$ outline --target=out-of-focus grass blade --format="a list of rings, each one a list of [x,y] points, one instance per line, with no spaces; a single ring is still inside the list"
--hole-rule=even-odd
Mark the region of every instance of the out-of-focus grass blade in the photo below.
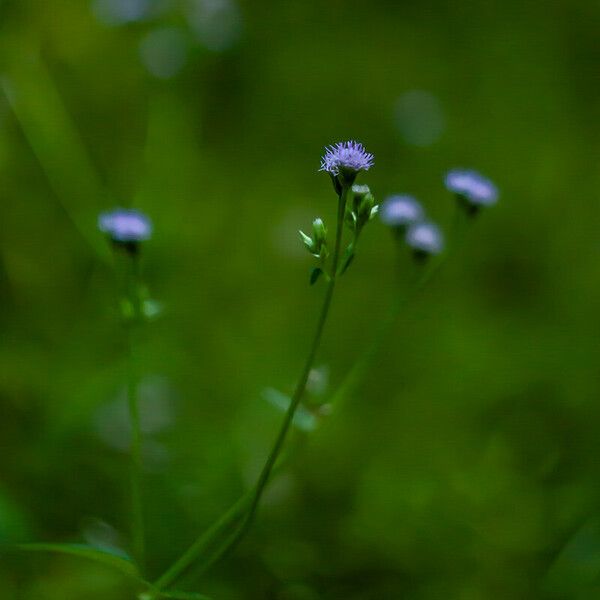
[[[591,518],[580,527],[567,541],[548,571],[544,583],[548,590],[571,597],[581,597],[600,598],[600,518]]]
[[[207,596],[198,593],[190,592],[182,592],[175,591],[171,592],[161,592],[161,597],[177,600],[213,600]]]
[[[57,198],[74,225],[97,253],[103,258],[109,258],[108,248],[96,231],[96,215],[103,205],[103,188],[82,141],[70,117],[48,70],[36,49],[32,49],[31,44],[14,40],[4,45],[4,70],[0,79],[0,85],[23,132],[38,160]]]
[[[91,546],[80,544],[29,543],[31,544],[19,544],[14,546],[15,549],[23,551],[42,552],[65,554],[92,560],[119,571],[123,574],[140,582],[144,581],[143,580],[136,567],[129,557],[124,553],[95,548]]]
[[[293,420],[293,424],[299,429],[306,432],[310,432],[315,430],[318,424],[318,418],[301,405],[300,405],[295,414]],[[269,387],[263,390],[263,397],[272,405],[283,412],[286,412],[291,402],[290,398],[286,395],[273,388]]]

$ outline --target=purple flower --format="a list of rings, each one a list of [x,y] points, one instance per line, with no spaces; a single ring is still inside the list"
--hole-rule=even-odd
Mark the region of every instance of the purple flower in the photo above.
[[[419,255],[425,256],[433,254],[437,254],[442,251],[444,244],[443,236],[438,226],[430,222],[422,222],[411,225],[407,231],[405,240],[408,246],[410,247]]]
[[[149,239],[152,232],[152,225],[150,219],[144,214],[139,211],[132,209],[123,209],[119,208],[108,212],[101,213],[98,219],[98,226],[101,231],[107,234],[113,242],[124,244],[134,244]]]
[[[341,175],[346,178],[353,179],[361,171],[369,170],[374,165],[374,158],[372,154],[366,152],[362,144],[354,141],[348,141],[335,144],[326,148],[326,152],[322,158],[320,170],[325,171],[335,177]]]
[[[424,211],[420,203],[414,197],[407,195],[394,195],[387,198],[382,204],[380,211],[380,217],[383,223],[391,227],[405,227],[413,223],[420,221],[424,218]]]
[[[445,180],[445,184],[448,190],[458,195],[474,207],[489,206],[496,203],[498,196],[498,191],[496,187],[490,180],[473,170],[454,169],[447,173]]]

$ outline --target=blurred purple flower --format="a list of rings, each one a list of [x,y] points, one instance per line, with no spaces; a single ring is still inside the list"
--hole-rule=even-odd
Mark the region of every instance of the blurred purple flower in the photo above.
[[[407,195],[394,195],[387,198],[382,204],[379,212],[381,220],[384,224],[393,227],[405,227],[413,223],[420,221],[424,218],[424,211],[420,203],[414,197]]]
[[[334,176],[338,176],[340,173],[345,174],[356,175],[359,171],[368,170],[374,165],[374,158],[372,154],[366,152],[362,144],[354,141],[347,141],[335,144],[326,148],[326,152],[322,158],[320,170],[325,171]]]
[[[442,234],[438,226],[430,222],[420,222],[410,226],[406,234],[406,244],[410,247],[417,253],[425,255],[437,254],[442,251],[444,243]]]
[[[445,184],[448,190],[460,196],[474,206],[489,206],[496,203],[498,196],[498,191],[496,187],[490,180],[473,170],[454,169],[447,173],[445,180]]]
[[[152,231],[152,225],[150,220],[146,215],[139,211],[132,209],[122,209],[118,208],[108,212],[101,213],[98,219],[98,226],[101,231],[107,234],[115,242],[124,244],[141,242],[150,238]]]

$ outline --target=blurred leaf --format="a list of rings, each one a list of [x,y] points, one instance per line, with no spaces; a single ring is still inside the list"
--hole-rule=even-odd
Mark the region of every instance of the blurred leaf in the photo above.
[[[306,432],[310,432],[315,430],[318,424],[318,418],[301,405],[299,405],[293,419],[293,424],[299,429]],[[273,388],[268,387],[263,390],[263,395],[266,400],[275,407],[285,413],[290,405],[291,399],[286,395]]]
[[[19,544],[14,547],[19,550],[26,551],[56,553],[70,555],[88,559],[103,564],[112,568],[131,578],[141,581],[143,580],[136,567],[129,557],[124,553],[117,550],[100,549],[81,544],[30,543],[32,544]]]
[[[193,592],[185,592],[174,591],[170,592],[161,592],[161,597],[177,600],[213,600],[207,596]]]
[[[79,134],[75,127],[49,72],[36,50],[24,42],[15,42],[4,52],[7,59],[7,75],[0,80],[0,85],[16,117],[52,188],[72,222],[101,258],[108,259],[108,247],[96,230],[96,218],[98,210],[105,204],[105,193]]]
[[[0,492],[0,543],[4,543],[26,538],[29,533],[29,528],[26,516],[19,508],[17,504],[10,499],[6,494]]]
[[[590,592],[598,589],[598,579],[600,575],[600,521],[596,519],[590,519],[579,528],[565,544],[554,562],[549,569],[546,578],[546,584],[549,589],[566,594],[581,593],[585,591]]]

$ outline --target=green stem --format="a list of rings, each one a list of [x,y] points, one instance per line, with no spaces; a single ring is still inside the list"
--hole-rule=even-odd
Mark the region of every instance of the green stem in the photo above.
[[[132,551],[141,572],[143,572],[145,559],[145,542],[142,495],[142,439],[138,392],[138,381],[135,362],[135,327],[140,315],[140,310],[137,285],[138,258],[131,256],[127,285],[128,295],[134,313],[126,325],[127,332],[127,398],[131,429],[131,445],[130,488],[132,519]]]
[[[245,495],[188,549],[155,583],[156,588],[163,589],[172,584],[194,561],[222,529],[246,511],[242,523],[226,540],[202,567],[203,571],[216,562],[239,542],[251,524],[266,486],[283,447],[294,416],[302,397],[319,347],[335,289],[342,237],[344,218],[348,188],[344,187],[339,198],[335,244],[332,261],[331,274],[314,336],[309,352],[286,414],[274,444],[254,488]]]
[[[360,357],[353,366],[333,395],[330,401],[332,405],[337,407],[344,398],[349,395],[365,376],[369,368],[391,333],[404,308],[426,285],[437,273],[449,259],[459,248],[465,236],[472,219],[468,218],[461,206],[457,202],[449,248],[445,254],[435,262],[419,270],[416,279],[407,294],[396,296],[392,302],[387,315],[379,325],[368,348]]]
[[[332,300],[336,282],[342,235],[345,207],[348,188],[344,187],[339,199],[336,238],[332,262],[332,275],[327,288],[312,344],[303,369],[277,437],[257,482],[254,495],[244,522],[249,524],[252,520],[274,465],[281,451],[294,416],[302,398],[321,340],[325,323],[327,319]]]
[[[424,287],[441,265],[441,261],[422,272],[407,295],[400,295],[394,299],[386,317],[379,325],[367,349],[354,364],[331,398],[330,404],[337,407],[340,403],[362,380],[381,348],[386,342],[402,312],[403,307]]]
[[[154,582],[154,586],[158,589],[164,589],[171,585],[209,546],[213,539],[223,530],[242,516],[251,501],[254,490],[250,489],[225,513],[208,529],[201,535],[196,540],[180,558],[161,576]]]

